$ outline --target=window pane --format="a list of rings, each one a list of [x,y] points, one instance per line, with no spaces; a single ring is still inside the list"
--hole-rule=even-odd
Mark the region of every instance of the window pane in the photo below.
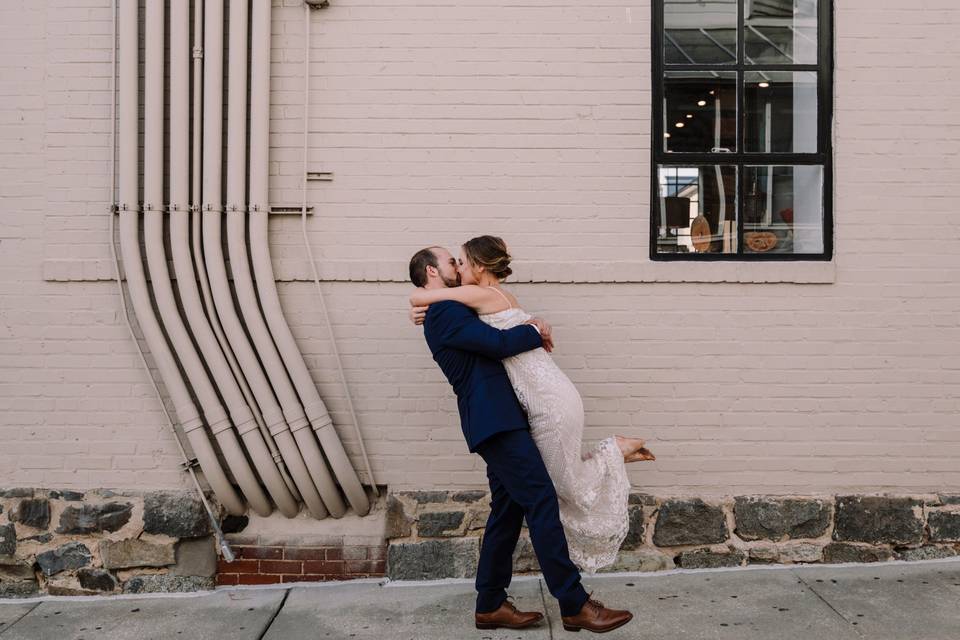
[[[736,210],[737,167],[724,165],[689,166],[658,166],[659,189],[655,213],[657,217],[657,253],[737,253],[736,239],[737,233]]]
[[[817,64],[817,0],[747,0],[745,4],[745,28],[744,37],[746,62],[750,64],[757,63],[782,64]]]
[[[744,108],[745,148],[746,152],[776,152],[817,153],[817,74],[809,72],[767,72],[746,72],[744,80],[745,103]]]
[[[664,77],[664,119],[663,123],[664,139],[664,152],[736,152],[736,72],[665,72]]]
[[[736,0],[665,0],[663,5],[664,15],[664,61],[668,64],[700,64],[735,63],[737,56],[737,4]]]
[[[744,253],[805,253],[818,254],[823,252],[823,212],[822,208],[823,166],[799,166],[744,166],[745,182],[745,192],[743,196],[744,244]]]

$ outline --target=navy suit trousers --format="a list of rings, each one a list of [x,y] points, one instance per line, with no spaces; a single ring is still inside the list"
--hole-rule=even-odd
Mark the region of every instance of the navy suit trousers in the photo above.
[[[578,614],[588,597],[581,583],[579,570],[570,560],[566,537],[560,520],[557,494],[529,430],[514,430],[498,433],[479,444],[477,451],[486,462],[491,494],[491,510],[484,532],[476,579],[477,598],[476,611],[482,613],[496,610],[507,597],[506,590],[512,578],[512,558],[525,517],[532,543],[546,583],[550,592],[558,601],[562,616],[570,616]]]

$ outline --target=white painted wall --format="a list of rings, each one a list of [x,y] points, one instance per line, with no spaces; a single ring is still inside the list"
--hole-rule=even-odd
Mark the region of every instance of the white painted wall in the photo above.
[[[650,13],[648,2],[548,0],[337,0],[313,18],[309,168],[336,174],[333,183],[310,183],[311,242],[322,259],[333,319],[378,482],[400,489],[484,487],[483,461],[465,452],[452,394],[416,329],[406,322],[406,260],[421,245],[458,243],[481,232],[505,236],[515,256],[516,293],[527,308],[556,324],[558,361],[584,395],[590,440],[621,432],[647,438],[659,460],[630,468],[636,489],[660,495],[960,490],[960,235],[955,194],[960,175],[960,86],[958,82],[960,7],[952,0],[924,0],[905,9],[900,1],[844,0],[836,11],[835,140],[835,260],[824,264],[653,264],[649,263]],[[171,437],[121,318],[108,252],[110,0],[5,0],[0,12],[0,486],[152,488],[186,486]],[[272,238],[284,307],[348,450],[362,467],[299,235],[299,219],[275,220]],[[303,16],[298,0],[275,3],[271,197],[275,204],[300,202]]]

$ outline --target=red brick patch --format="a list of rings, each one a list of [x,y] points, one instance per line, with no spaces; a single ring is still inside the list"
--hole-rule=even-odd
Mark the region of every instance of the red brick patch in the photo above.
[[[276,584],[281,582],[281,575],[275,575],[243,574],[238,576],[238,584],[245,585]]]
[[[218,585],[245,585],[344,580],[385,576],[386,546],[308,547],[260,546],[249,544],[233,547],[238,559],[230,563],[221,560],[218,564],[218,573],[216,579]]]
[[[262,560],[260,563],[260,573],[265,574],[301,574],[303,569],[301,561],[283,560]]]

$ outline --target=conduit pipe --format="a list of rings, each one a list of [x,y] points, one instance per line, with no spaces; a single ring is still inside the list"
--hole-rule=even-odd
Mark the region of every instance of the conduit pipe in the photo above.
[[[201,176],[202,160],[201,142],[202,138],[203,46],[203,27],[204,5],[203,0],[194,0],[193,89],[193,140],[191,160],[192,167],[191,194],[191,212],[190,216],[192,252],[196,278],[199,282],[205,311],[199,311],[207,318],[246,402],[253,414],[265,442],[289,492],[298,503],[301,497],[287,469],[280,452],[262,417],[253,395],[230,347],[216,314],[203,261],[201,215],[202,201]],[[278,507],[286,516],[290,510],[290,506],[278,503]],[[190,272],[190,266],[183,266],[184,272]]]
[[[222,148],[223,0],[207,0],[205,8],[203,84],[203,149],[202,153],[203,255],[216,313],[242,369],[250,384],[270,433],[274,436],[301,495],[314,518],[326,518],[327,511],[301,455],[303,448],[309,451],[307,443],[311,442],[316,445],[305,418],[288,426],[280,407],[254,353],[234,308],[225,266],[221,241],[222,209],[221,198]]]
[[[268,235],[269,117],[271,25],[271,0],[253,0],[251,60],[250,219],[251,254],[259,297],[269,328],[304,406],[307,417],[321,443],[335,475],[354,510],[361,516],[369,512],[369,501],[333,426],[332,420],[315,386],[282,312],[269,252]]]
[[[309,430],[309,424],[261,314],[247,257],[246,230],[246,154],[247,40],[248,10],[246,2],[230,2],[229,35],[227,159],[227,222],[229,254],[234,286],[242,318],[281,405],[284,416],[296,438],[305,462],[324,503],[331,515],[340,517],[346,512],[346,507],[327,467],[315,438]]]
[[[121,251],[131,299],[138,322],[174,405],[176,416],[191,445],[205,475],[219,501],[231,514],[240,515],[246,511],[244,503],[229,482],[220,465],[215,452],[206,434],[201,416],[192,401],[152,309],[141,258],[139,240],[138,175],[138,5],[133,2],[122,2],[119,17],[119,48],[120,54],[119,91],[119,203]]]
[[[161,317],[230,468],[253,509],[261,516],[268,516],[273,510],[231,429],[231,420],[278,507],[289,518],[300,511],[272,459],[252,413],[244,399],[203,312],[190,255],[188,198],[189,192],[189,0],[174,0],[171,5],[170,82],[170,201],[169,211],[171,251],[183,308],[198,345],[229,410],[229,417],[223,407],[180,318],[168,278],[166,261],[163,252],[163,222],[160,212],[148,210],[145,214],[148,263]],[[162,87],[162,63],[155,69],[151,57],[163,52],[162,8],[164,0],[149,0],[160,7],[160,15],[153,16],[148,12],[146,101],[163,99],[153,97]],[[162,148],[150,133],[156,128],[148,113],[145,143],[145,201],[154,203],[157,189],[162,188],[161,168],[152,168],[162,160]]]

